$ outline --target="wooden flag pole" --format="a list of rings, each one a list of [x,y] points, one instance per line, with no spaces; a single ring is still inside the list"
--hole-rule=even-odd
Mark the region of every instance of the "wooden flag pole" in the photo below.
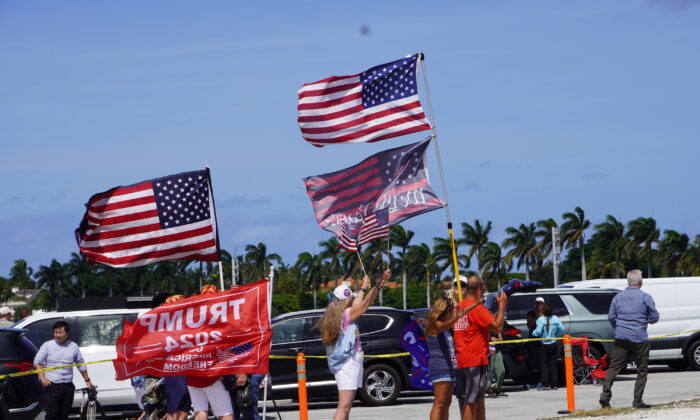
[[[450,239],[450,243],[452,252],[453,268],[457,285],[458,293],[458,298],[461,303],[462,299],[462,291],[457,256],[452,223],[449,207],[445,182],[444,172],[438,142],[435,121],[428,82],[424,54],[419,52],[420,58],[427,99],[431,123],[432,137],[434,141],[438,164],[442,189],[444,198],[444,207],[446,214],[448,231]]]

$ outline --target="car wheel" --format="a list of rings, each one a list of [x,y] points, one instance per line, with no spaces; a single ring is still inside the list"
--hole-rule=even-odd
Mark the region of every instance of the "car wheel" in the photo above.
[[[388,365],[384,364],[376,364],[367,368],[364,373],[363,386],[359,391],[360,400],[371,406],[378,406],[391,404],[395,402],[400,392],[401,381],[399,376],[395,369]]]
[[[696,340],[698,341],[693,342],[688,349],[687,356],[688,363],[691,369],[696,370],[700,370],[700,340]]]

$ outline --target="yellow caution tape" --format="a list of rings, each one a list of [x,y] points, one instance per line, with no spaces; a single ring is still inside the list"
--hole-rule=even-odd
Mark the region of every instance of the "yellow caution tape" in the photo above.
[[[29,371],[0,375],[0,380],[6,377],[17,377],[35,374],[43,372],[92,364],[111,362],[112,359],[80,363]],[[547,340],[564,340],[564,337],[559,337],[545,338],[540,337],[536,338],[531,338],[491,342],[492,345],[531,342]],[[386,358],[410,356],[408,352],[397,353],[377,355],[364,355],[365,358]],[[700,332],[700,329],[651,337],[648,340],[652,340]],[[573,340],[585,340],[595,342],[614,342],[614,339],[600,339],[584,337],[569,337]],[[284,359],[295,360],[298,356],[269,355],[269,359]],[[305,359],[324,359],[328,356],[322,355],[304,355]]]
[[[9,374],[4,375],[0,375],[0,379],[4,379],[6,377],[17,377],[30,375],[40,373],[38,372],[43,372],[55,370],[75,367],[83,365],[95,364],[99,363],[112,362],[112,359],[102,360],[96,361],[79,363],[62,366],[46,368],[36,370],[20,372]]]
[[[532,338],[512,340],[508,340],[492,342],[489,344],[500,344],[519,343],[540,341],[547,340],[564,340],[564,337],[555,337],[547,338],[540,337],[536,338]],[[649,337],[649,340],[656,340],[658,339],[700,332],[700,329],[696,330],[693,330],[651,337]],[[585,337],[570,337],[570,339],[575,340],[584,340],[596,342],[614,342],[614,339],[601,339]]]
[[[410,356],[410,353],[406,352],[398,353],[376,355],[364,355],[365,358],[390,358],[395,357]],[[272,359],[297,359],[297,356],[274,355],[270,355],[269,358]],[[305,353],[304,358],[306,359],[310,358],[321,359],[325,359],[328,357],[324,355],[306,355]]]

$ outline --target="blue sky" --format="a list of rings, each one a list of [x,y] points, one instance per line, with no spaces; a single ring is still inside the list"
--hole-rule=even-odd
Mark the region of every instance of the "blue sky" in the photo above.
[[[700,235],[700,202],[695,183],[699,179],[700,133],[700,0],[590,1],[351,2],[288,2],[172,1],[68,2],[7,0],[0,2],[0,162],[0,274],[6,275],[14,259],[25,258],[34,268],[55,258],[64,261],[77,248],[72,235],[82,216],[84,202],[95,192],[168,174],[211,166],[216,197],[222,246],[232,252],[261,241],[291,264],[299,252],[318,250],[318,242],[330,236],[316,225],[301,178],[345,168],[380,150],[421,140],[422,133],[370,144],[315,148],[302,141],[296,121],[296,91],[302,84],[333,75],[352,74],[417,51],[424,51],[454,223],[479,219],[494,221],[493,240],[502,241],[505,227],[552,217],[581,205],[594,224],[611,214],[625,221],[640,216],[655,216],[660,227]],[[446,235],[444,211],[414,217],[403,226],[416,232],[416,243]],[[430,155],[431,180],[441,195],[434,152]]]

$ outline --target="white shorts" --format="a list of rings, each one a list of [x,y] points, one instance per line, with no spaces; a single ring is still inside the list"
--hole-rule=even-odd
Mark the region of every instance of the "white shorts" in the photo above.
[[[188,385],[188,389],[194,412],[203,411],[208,411],[210,404],[214,416],[225,416],[233,413],[230,394],[225,389],[221,380],[217,380],[214,384],[204,388],[199,388]]]
[[[335,375],[338,390],[355,390],[362,387],[363,377],[363,366],[364,352],[357,352],[346,361],[341,368]]]

